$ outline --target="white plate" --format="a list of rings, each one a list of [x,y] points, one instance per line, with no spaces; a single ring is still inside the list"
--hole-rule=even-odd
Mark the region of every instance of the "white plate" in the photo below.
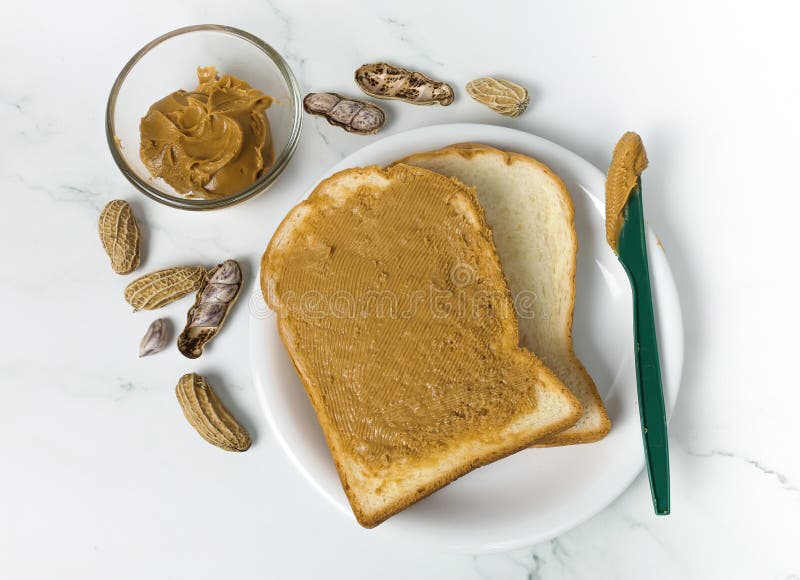
[[[574,200],[579,245],[577,296],[573,328],[576,351],[597,384],[611,417],[612,427],[608,436],[598,443],[557,448],[526,450],[470,473],[365,534],[423,544],[429,547],[472,552],[507,550],[548,540],[588,519],[620,495],[644,467],[635,381],[630,286],[621,266],[606,243],[604,225],[604,174],[579,156],[547,140],[517,130],[480,124],[454,124],[428,127],[397,134],[371,144],[345,158],[325,175],[350,167],[388,164],[410,154],[470,140],[533,156],[550,166],[565,182]],[[314,413],[277,333],[274,315],[264,314],[265,305],[251,310],[251,357],[255,382],[270,425],[288,456],[310,484],[343,514],[342,525],[357,527]],[[683,359],[682,321],[676,288],[667,259],[652,230],[648,229],[648,243],[667,411],[670,416],[678,393]],[[641,504],[642,513],[653,509],[650,501]]]

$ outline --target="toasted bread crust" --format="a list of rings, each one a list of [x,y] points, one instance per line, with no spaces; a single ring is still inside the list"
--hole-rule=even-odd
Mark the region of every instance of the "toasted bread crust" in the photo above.
[[[514,445],[510,445],[487,454],[480,458],[443,473],[440,477],[426,485],[417,489],[414,494],[392,504],[384,509],[374,513],[368,513],[352,504],[356,518],[363,527],[373,528],[387,519],[473,470],[509,456],[530,447],[537,441],[551,433],[557,433],[569,427],[581,416],[582,408],[575,398],[572,404],[572,412],[562,420],[552,424],[527,440]],[[337,462],[337,470],[341,473]]]

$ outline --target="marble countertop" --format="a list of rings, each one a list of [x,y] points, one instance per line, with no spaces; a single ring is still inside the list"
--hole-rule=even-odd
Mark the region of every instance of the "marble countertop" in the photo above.
[[[9,579],[302,578],[570,579],[575,578],[799,578],[796,522],[800,517],[800,460],[794,443],[800,394],[794,366],[800,283],[791,253],[800,204],[793,176],[799,132],[796,17],[771,0],[749,9],[737,2],[507,2],[291,2],[287,0],[90,2],[14,3],[0,20],[4,80],[0,89],[0,218],[2,333],[0,353],[0,577]],[[249,369],[247,310],[239,307],[209,352],[194,363],[171,351],[138,361],[137,343],[154,314],[133,315],[120,295],[130,278],[113,275],[97,238],[96,218],[111,198],[129,199],[144,228],[142,272],[177,263],[215,263],[225,257],[239,258],[251,280],[263,247],[281,217],[328,166],[374,139],[347,134],[316,118],[307,118],[299,148],[284,176],[266,194],[228,211],[182,213],[145,200],[120,175],[106,148],[103,123],[107,94],[122,64],[144,43],[170,29],[201,22],[229,23],[264,38],[287,57],[304,89],[352,92],[352,70],[363,62],[391,59],[459,85],[485,73],[510,77],[533,90],[530,110],[517,120],[505,119],[463,98],[449,109],[399,107],[382,135],[442,122],[484,122],[516,127],[555,141],[604,169],[616,139],[628,128],[643,134],[650,158],[647,214],[663,241],[676,277],[685,317],[686,359],[681,393],[671,425],[673,515],[660,519],[652,514],[646,477],[640,476],[620,498],[590,521],[547,543],[507,553],[468,555],[386,545],[363,534],[313,492],[284,456],[259,409]],[[229,399],[256,437],[248,454],[227,454],[200,442],[183,421],[173,393],[176,378],[192,369],[224,384]],[[179,324],[187,304],[169,305],[164,314]]]

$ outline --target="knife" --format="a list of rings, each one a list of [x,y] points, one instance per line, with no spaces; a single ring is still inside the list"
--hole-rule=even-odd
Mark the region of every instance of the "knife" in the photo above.
[[[641,138],[636,133],[628,132],[620,140],[615,148],[606,183],[606,232],[608,241],[624,268],[631,284],[634,310],[634,349],[639,407],[646,462],[652,498],[656,515],[670,514],[670,489],[667,426],[651,291],[642,200],[641,172],[647,167],[648,161]]]

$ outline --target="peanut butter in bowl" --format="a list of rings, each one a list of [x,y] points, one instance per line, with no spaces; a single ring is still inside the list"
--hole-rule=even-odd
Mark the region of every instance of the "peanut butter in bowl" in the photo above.
[[[153,104],[140,122],[140,158],[153,177],[162,179],[178,192],[189,197],[213,199],[235,194],[252,185],[272,166],[274,159],[272,137],[266,111],[272,103],[272,98],[244,81],[228,74],[219,75],[214,66],[197,68],[198,86],[191,91],[179,89]]]

